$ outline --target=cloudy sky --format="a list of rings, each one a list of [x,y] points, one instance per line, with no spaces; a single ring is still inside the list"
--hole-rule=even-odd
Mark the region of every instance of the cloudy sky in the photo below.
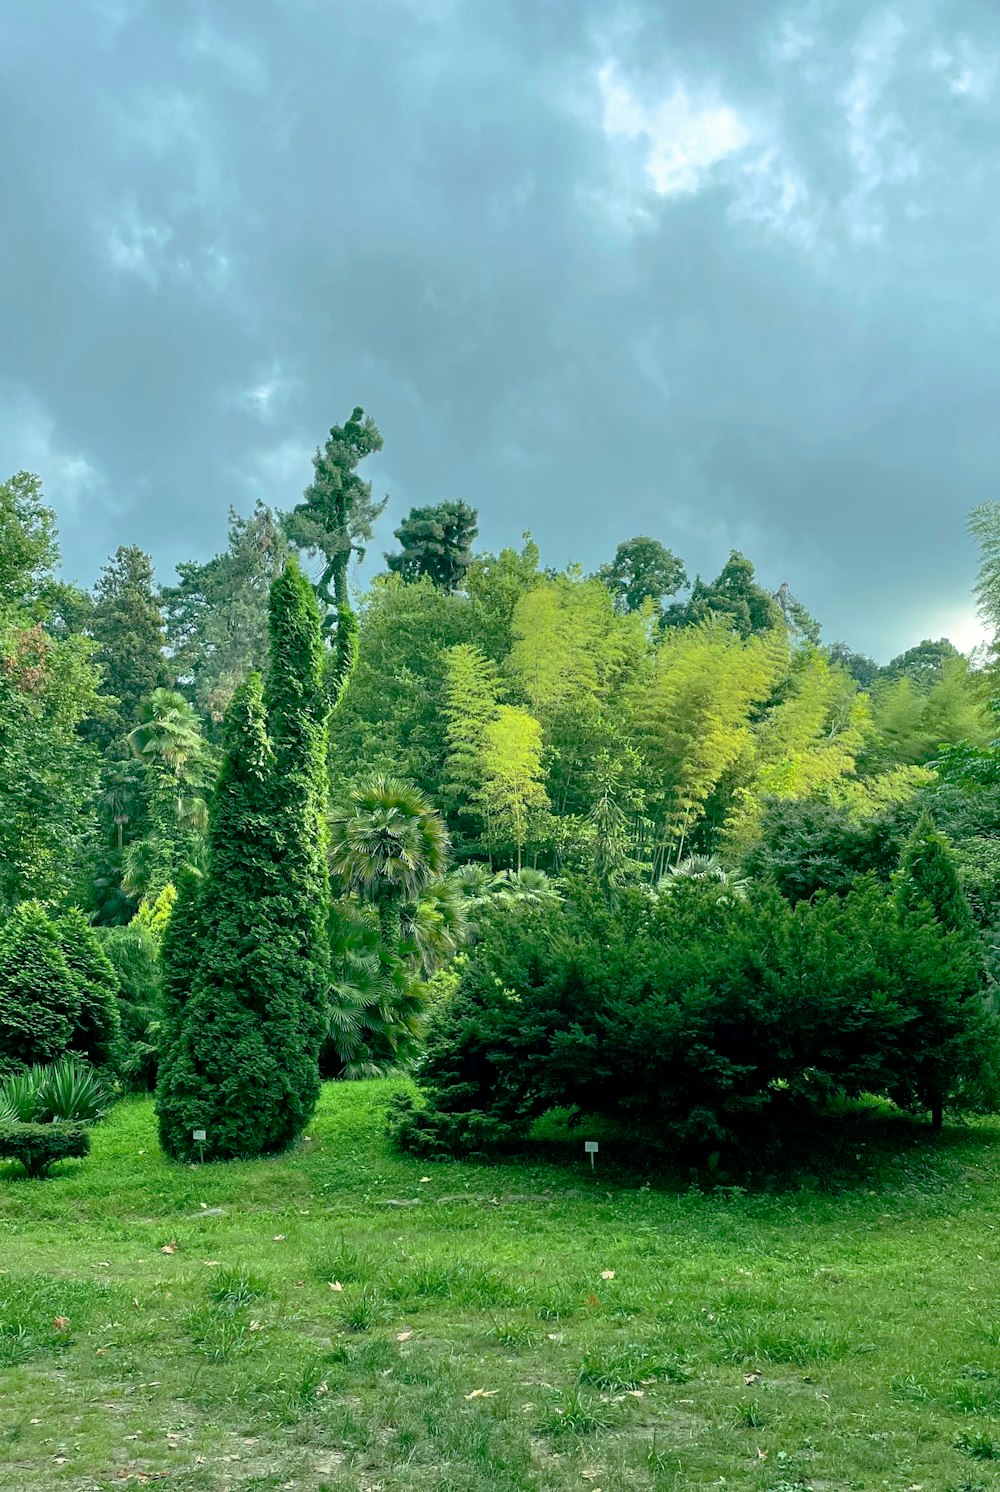
[[[963,522],[972,504],[997,498],[1000,445],[1000,9],[994,0],[795,0],[7,0],[0,4],[0,468],[38,470],[59,515],[67,573],[87,583],[119,542],[150,548],[165,580],[179,558],[208,556],[223,543],[228,506],[292,505],[309,477],[311,448],[359,402],[377,418],[386,445],[371,474],[391,499],[378,550],[409,505],[461,497],[480,508],[482,541],[494,548],[532,529],[548,563],[597,565],[628,535],[652,533],[705,573],[715,573],[730,547],[744,548],[773,587],[785,579],[823,622],[825,634],[884,657],[927,634],[976,640],[969,593],[976,561]]]

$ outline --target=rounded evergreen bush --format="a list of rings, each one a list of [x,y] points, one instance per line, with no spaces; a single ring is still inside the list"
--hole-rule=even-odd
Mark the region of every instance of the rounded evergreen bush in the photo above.
[[[39,902],[29,901],[16,906],[0,934],[0,1055],[8,1066],[52,1061],[70,1047],[80,1016],[80,990],[63,954],[59,933]]]
[[[56,1161],[67,1158],[82,1158],[90,1151],[90,1137],[86,1130],[76,1124],[24,1123],[0,1121],[0,1158],[17,1160],[28,1176],[37,1179],[43,1178]]]

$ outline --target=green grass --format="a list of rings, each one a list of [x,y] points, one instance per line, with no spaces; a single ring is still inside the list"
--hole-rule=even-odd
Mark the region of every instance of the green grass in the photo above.
[[[59,1164],[48,1182],[29,1182],[0,1165],[0,1489],[97,1491],[158,1481],[185,1492],[235,1488],[367,1492],[564,1492],[725,1487],[763,1492],[1000,1489],[1000,1128],[985,1123],[938,1137],[872,1113],[844,1119],[813,1168],[749,1185],[700,1186],[610,1167],[603,1138],[599,1169],[591,1174],[578,1136],[567,1148],[551,1124],[528,1161],[488,1167],[408,1161],[383,1141],[384,1108],[393,1083],[328,1086],[307,1138],[292,1156],[203,1169],[169,1164],[158,1151],[150,1103],[124,1102],[96,1130],[90,1159]]]

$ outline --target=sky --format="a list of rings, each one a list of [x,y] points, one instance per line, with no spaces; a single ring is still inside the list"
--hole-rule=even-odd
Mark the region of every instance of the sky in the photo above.
[[[359,404],[376,417],[386,445],[367,470],[390,503],[374,544],[376,562],[410,505],[462,499],[479,508],[482,546],[496,549],[531,529],[548,564],[596,567],[634,534],[655,536],[708,578],[740,547],[773,589],[785,580],[822,623],[825,635],[883,659],[928,635],[976,642],[969,508],[996,499],[1000,446],[1000,9],[995,0],[906,0],[898,4],[752,0],[4,0],[0,15],[0,471],[37,470],[58,516],[66,574],[87,585],[121,542],[148,548],[165,583],[179,559],[208,557],[224,545],[228,508],[292,507],[309,479],[312,449]]]

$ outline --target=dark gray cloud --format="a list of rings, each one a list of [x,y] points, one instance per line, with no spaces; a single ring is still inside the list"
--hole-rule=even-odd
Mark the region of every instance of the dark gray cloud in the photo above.
[[[145,544],[166,576],[178,558],[209,554],[223,539],[227,506],[291,505],[308,478],[310,448],[359,401],[377,417],[387,443],[374,477],[393,497],[380,548],[410,503],[462,496],[480,507],[483,541],[495,547],[531,527],[550,562],[600,563],[622,537],[650,531],[680,551],[691,569],[715,570],[731,545],[746,548],[773,585],[786,578],[835,635],[882,655],[942,629],[970,639],[973,556],[962,526],[969,506],[996,497],[1000,202],[1000,11],[988,0],[907,0],[907,5],[727,0],[510,0],[78,0],[37,0],[0,11],[0,468],[38,468],[60,515],[67,571],[86,581],[117,542]]]

